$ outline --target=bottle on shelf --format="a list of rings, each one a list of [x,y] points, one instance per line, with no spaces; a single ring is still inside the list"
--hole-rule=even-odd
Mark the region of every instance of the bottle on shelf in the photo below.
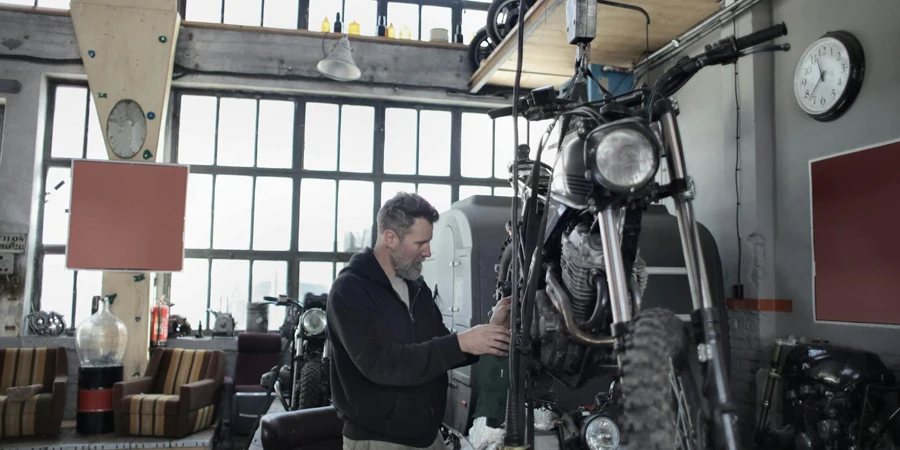
[[[331,24],[327,16],[326,16],[323,21],[321,25],[321,31],[325,33],[327,33],[331,31]]]
[[[360,33],[360,25],[354,20],[353,22],[349,24],[348,29],[349,34],[354,35],[359,35]]]
[[[337,33],[341,33],[342,31],[342,25],[340,12],[339,11],[336,15],[336,19],[334,23],[334,32]]]
[[[377,27],[377,36],[381,37],[385,37],[386,35],[386,17],[382,16],[380,16],[379,18],[378,16]]]
[[[393,24],[391,23],[387,29],[386,34],[388,38],[395,38],[397,37],[396,32],[396,30]]]
[[[409,28],[409,27],[404,25],[400,32],[400,39],[411,39],[411,32]]]
[[[456,34],[455,32],[453,42],[458,43],[463,43],[463,34],[461,29],[461,25],[457,25],[456,30]]]

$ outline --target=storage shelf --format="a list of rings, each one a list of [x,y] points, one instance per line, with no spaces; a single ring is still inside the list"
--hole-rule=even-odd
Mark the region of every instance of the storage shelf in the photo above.
[[[566,0],[538,0],[525,17],[523,67],[521,85],[525,90],[550,85],[557,86],[571,78],[574,70],[575,46],[568,43],[566,35]],[[646,21],[643,15],[637,11],[598,4],[596,37],[591,45],[591,63],[630,68],[647,49]],[[718,0],[617,0],[644,8],[650,16],[649,45],[651,52],[658,49],[720,9]],[[469,85],[471,93],[477,93],[486,85],[513,87],[516,67],[518,31],[517,26],[497,47],[470,78]]]

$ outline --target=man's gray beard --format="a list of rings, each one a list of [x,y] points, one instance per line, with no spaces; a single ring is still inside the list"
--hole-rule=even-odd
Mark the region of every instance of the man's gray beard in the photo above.
[[[422,268],[422,262],[414,259],[410,260],[405,259],[400,248],[390,250],[390,258],[396,274],[399,277],[407,280],[414,281],[418,279],[421,274]]]

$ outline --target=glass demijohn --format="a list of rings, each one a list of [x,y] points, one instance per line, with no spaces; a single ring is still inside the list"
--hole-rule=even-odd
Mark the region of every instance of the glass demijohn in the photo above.
[[[109,311],[107,300],[104,296],[98,300],[98,309],[93,315],[77,326],[76,333],[76,350],[82,367],[100,367],[121,365],[126,347],[127,333],[124,323]]]

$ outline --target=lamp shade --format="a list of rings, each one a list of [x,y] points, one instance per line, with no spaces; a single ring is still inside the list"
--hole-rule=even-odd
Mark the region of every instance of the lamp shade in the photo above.
[[[342,37],[325,58],[317,64],[318,71],[327,77],[334,80],[341,81],[353,81],[357,79],[361,76],[361,71],[356,65],[352,57],[349,41],[346,37]]]

